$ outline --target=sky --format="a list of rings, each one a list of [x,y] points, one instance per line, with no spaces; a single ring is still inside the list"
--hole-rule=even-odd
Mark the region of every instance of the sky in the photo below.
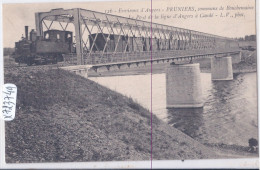
[[[153,18],[153,22],[178,27],[190,29],[231,38],[238,37],[243,37],[247,35],[255,34],[255,0],[176,0],[153,0],[152,3],[153,13],[153,17],[157,16],[157,18]],[[35,12],[47,12],[55,8],[62,8],[67,9],[76,8],[80,8],[102,12],[107,12],[112,9],[112,14],[128,17],[138,18],[143,20],[150,21],[148,17],[150,11],[144,12],[151,7],[151,1],[143,1],[121,1],[111,2],[107,1],[101,2],[83,2],[77,3],[73,2],[53,3],[35,3],[18,3],[7,3],[3,4],[3,47],[14,47],[14,43],[19,40],[24,32],[24,26],[28,25],[30,29],[35,29]],[[245,10],[226,10],[227,6],[236,7],[252,7],[251,9]],[[171,17],[167,19],[163,19],[167,15]],[[212,9],[218,9],[216,10],[205,10],[205,8]],[[224,16],[228,15],[228,17],[220,17],[221,13]],[[223,6],[223,10],[219,9]],[[172,9],[176,11],[168,11]],[[126,12],[131,9],[133,11]],[[240,17],[235,18],[236,15]],[[138,10],[138,12],[133,12]]]

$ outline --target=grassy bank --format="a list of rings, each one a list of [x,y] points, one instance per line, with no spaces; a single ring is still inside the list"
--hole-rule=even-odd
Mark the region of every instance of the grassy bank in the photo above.
[[[13,83],[17,85],[18,89],[16,117],[12,122],[6,122],[6,160],[8,163],[15,162],[41,162],[94,161],[150,160],[151,144],[150,112],[139,105],[132,100],[95,83],[89,80],[57,68],[56,69],[46,66],[39,66],[37,67],[17,67],[11,69],[5,68],[5,83]],[[185,159],[218,158],[215,152],[177,130],[154,117],[153,118],[153,159]]]

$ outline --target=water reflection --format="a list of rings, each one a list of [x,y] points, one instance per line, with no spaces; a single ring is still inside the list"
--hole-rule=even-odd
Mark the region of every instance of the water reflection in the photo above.
[[[169,115],[169,119],[168,123],[178,129],[192,137],[196,137],[200,135],[200,130],[204,123],[203,114],[203,108],[188,108],[184,109],[167,109],[168,115]]]
[[[151,95],[152,97],[153,107],[152,109],[154,114],[159,118],[197,140],[203,143],[216,143],[233,144],[247,146],[248,144],[248,139],[252,137],[258,138],[257,105],[257,94],[256,73],[251,73],[234,75],[234,80],[230,81],[212,81],[210,73],[201,73],[202,87],[203,96],[205,103],[203,108],[193,109],[166,109],[166,87],[165,74],[154,74],[153,77],[152,96],[151,93],[151,78],[150,74],[146,75],[124,76],[104,77],[90,78],[93,80],[109,88],[132,98],[143,106],[150,110],[151,108]]]
[[[235,75],[233,81],[212,81],[209,75],[202,75],[203,81],[203,93],[205,100],[205,104],[203,109],[168,109],[168,123],[195,139],[204,143],[221,143],[233,145],[233,144],[247,146],[248,139],[252,137],[258,138],[257,131],[257,111],[256,78],[256,73],[245,74]]]

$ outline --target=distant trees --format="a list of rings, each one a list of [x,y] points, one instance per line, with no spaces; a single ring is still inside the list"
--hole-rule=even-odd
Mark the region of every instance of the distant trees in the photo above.
[[[256,35],[248,35],[250,36],[245,36],[245,41],[256,41]]]
[[[256,41],[256,35],[247,35],[244,37],[235,38],[236,40],[241,41]]]

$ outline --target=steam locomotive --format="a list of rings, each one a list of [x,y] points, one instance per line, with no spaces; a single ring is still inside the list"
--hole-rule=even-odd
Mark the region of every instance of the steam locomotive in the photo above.
[[[28,26],[25,26],[25,37],[22,37],[21,41],[15,42],[15,61],[19,63],[24,63],[28,65],[29,66],[33,64],[39,65],[40,64],[47,64],[52,63],[54,64],[60,61],[63,61],[63,57],[62,54],[66,54],[75,51],[73,45],[73,33],[69,31],[52,30],[48,30],[44,32],[43,37],[41,36],[37,36],[36,32],[32,29],[30,33],[30,39],[28,36]]]

